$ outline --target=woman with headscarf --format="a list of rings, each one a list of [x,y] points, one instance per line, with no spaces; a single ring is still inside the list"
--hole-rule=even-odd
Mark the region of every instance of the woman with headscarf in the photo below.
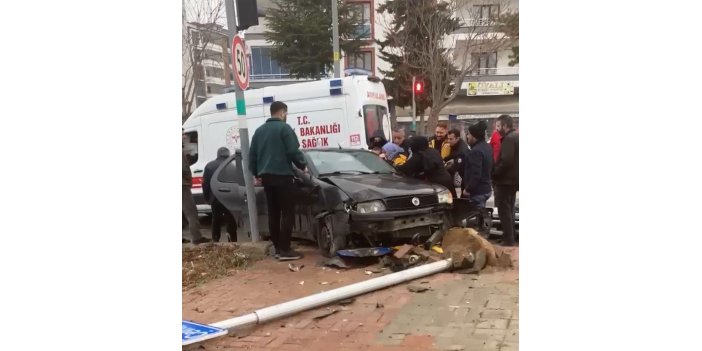
[[[453,198],[457,198],[453,180],[445,167],[439,151],[428,147],[428,141],[426,137],[422,136],[415,136],[409,140],[410,156],[404,164],[395,167],[401,172],[409,176],[424,180],[444,186],[449,190]]]
[[[401,147],[391,142],[387,142],[382,148],[382,152],[379,156],[394,166],[398,166],[403,164],[406,162],[407,158],[405,154],[405,150]]]

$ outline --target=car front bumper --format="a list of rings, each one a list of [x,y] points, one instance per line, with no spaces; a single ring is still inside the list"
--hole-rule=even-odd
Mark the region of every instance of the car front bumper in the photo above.
[[[398,211],[383,211],[363,214],[353,211],[350,212],[350,228],[352,232],[375,236],[385,236],[389,235],[393,238],[410,238],[418,234],[422,237],[428,237],[437,229],[442,227],[448,223],[448,214],[450,210],[450,206],[446,205],[441,205],[432,207],[419,209]]]

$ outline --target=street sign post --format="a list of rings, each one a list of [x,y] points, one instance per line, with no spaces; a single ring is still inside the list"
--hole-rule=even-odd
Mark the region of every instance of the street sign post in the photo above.
[[[246,108],[244,91],[249,87],[249,70],[245,47],[243,39],[244,32],[239,32],[238,27],[241,21],[239,19],[239,13],[234,0],[225,0],[225,6],[229,36],[232,42],[230,62],[234,68],[236,84],[234,84],[235,92],[235,100],[238,120],[238,124],[241,143],[241,152],[243,160],[242,169],[244,176],[244,180],[250,228],[250,236],[253,242],[260,240],[258,229],[258,218],[253,176],[248,168],[249,156],[249,136],[246,115]],[[252,23],[249,18],[243,22]]]
[[[235,75],[235,80],[238,87],[242,90],[248,89],[249,85],[249,70],[247,57],[244,42],[240,35],[235,35],[232,41],[233,55],[232,63],[234,67]]]
[[[182,344],[183,346],[210,339],[218,337],[227,334],[227,330],[197,323],[186,321],[182,321]]]

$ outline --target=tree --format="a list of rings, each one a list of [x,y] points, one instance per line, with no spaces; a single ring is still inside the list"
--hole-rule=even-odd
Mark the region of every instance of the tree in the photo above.
[[[386,41],[379,43],[381,47],[381,57],[392,65],[395,72],[384,72],[389,78],[388,86],[396,90],[397,97],[396,105],[401,107],[411,105],[405,98],[410,93],[411,84],[406,83],[414,75],[423,76],[425,83],[425,103],[430,111],[426,126],[420,120],[418,132],[424,134],[429,130],[433,130],[437,124],[440,111],[455,99],[467,73],[478,66],[479,61],[471,59],[473,54],[478,53],[493,52],[504,48],[508,39],[505,34],[495,30],[496,20],[486,23],[485,18],[469,0],[389,0],[385,6],[378,7],[380,13],[386,12],[394,17],[385,28]]]
[[[327,0],[273,0],[274,6],[268,10],[266,17],[269,30],[265,34],[265,39],[272,43],[271,57],[288,70],[291,76],[298,78],[305,78],[320,79],[324,73],[333,70],[331,2]],[[338,0],[340,48],[346,56],[352,56],[360,52],[360,48],[363,43],[360,38],[364,37],[364,33],[359,31],[360,15],[356,5]]]
[[[182,21],[182,61],[183,65],[182,74],[182,120],[185,121],[190,115],[194,109],[198,87],[203,87],[197,83],[205,78],[202,63],[204,59],[211,59],[215,62],[227,62],[218,57],[210,57],[205,47],[222,36],[222,26],[218,24],[224,19],[224,0],[183,0]]]
[[[519,38],[519,14],[518,10],[513,12],[507,12],[500,16],[500,27],[501,31],[505,33],[511,40],[511,46],[512,53],[509,57],[510,61],[508,66],[514,66],[519,64],[519,46],[518,42]]]

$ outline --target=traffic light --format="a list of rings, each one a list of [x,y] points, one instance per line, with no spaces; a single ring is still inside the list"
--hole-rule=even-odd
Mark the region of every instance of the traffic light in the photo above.
[[[258,9],[256,0],[235,0],[238,20],[238,30],[245,30],[252,26],[255,26],[259,24],[258,18],[260,12]]]
[[[424,92],[424,82],[421,80],[415,80],[413,88],[415,94],[420,94]]]

